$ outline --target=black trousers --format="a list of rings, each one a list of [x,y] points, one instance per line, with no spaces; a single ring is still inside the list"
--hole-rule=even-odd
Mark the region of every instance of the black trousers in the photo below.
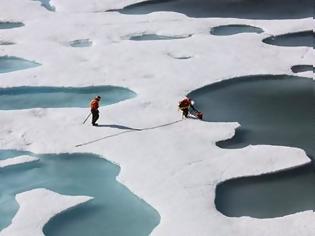
[[[189,109],[190,108],[185,108],[181,110],[183,111],[182,112],[183,116],[185,116],[187,118],[188,117]]]
[[[92,116],[92,124],[94,125],[99,118],[99,110],[92,110],[94,109],[91,110]]]

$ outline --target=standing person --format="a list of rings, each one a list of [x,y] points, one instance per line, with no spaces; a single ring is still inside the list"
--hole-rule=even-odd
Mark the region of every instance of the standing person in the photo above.
[[[102,97],[98,96],[96,97],[90,102],[90,106],[92,115],[92,124],[93,126],[97,126],[99,125],[95,122],[98,120],[99,116],[99,112],[98,107],[99,109],[99,103],[101,98]]]

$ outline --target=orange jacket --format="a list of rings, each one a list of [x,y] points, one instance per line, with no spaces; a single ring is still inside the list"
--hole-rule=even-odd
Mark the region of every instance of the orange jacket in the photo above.
[[[99,101],[95,99],[93,99],[90,103],[91,110],[97,110],[99,107]]]

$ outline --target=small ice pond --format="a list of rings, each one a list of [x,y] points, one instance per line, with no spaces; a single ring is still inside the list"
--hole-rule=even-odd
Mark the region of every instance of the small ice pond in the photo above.
[[[88,47],[92,46],[93,42],[91,40],[87,39],[77,39],[79,40],[74,40],[69,43],[70,46],[73,47]]]
[[[3,56],[1,57],[0,58],[0,73],[6,73],[21,70],[27,69],[35,67],[42,65],[38,63],[33,61],[29,61],[21,58],[15,57]]]
[[[276,36],[272,36],[264,39],[263,41],[264,43],[279,46],[296,47],[300,46],[309,47],[314,47],[314,45],[315,35],[313,31],[302,31],[304,32],[300,32],[285,34]]]
[[[311,72],[315,73],[314,66],[312,65],[296,65],[291,67],[292,72],[297,73],[309,71],[313,71]]]
[[[32,153],[12,150],[2,150],[0,153],[0,159],[5,159],[14,157],[20,155],[30,155],[38,157],[39,161],[31,163],[0,169],[0,216],[0,230],[9,225],[11,220],[18,210],[18,205],[15,199],[15,194],[37,188],[46,188],[61,194],[70,195],[85,195],[94,197],[94,199],[87,203],[65,212],[54,217],[45,225],[44,230],[45,235],[52,235],[56,236],[73,235],[79,236],[96,235],[135,236],[142,236],[149,235],[153,228],[159,224],[160,218],[158,212],[144,201],[136,196],[123,185],[118,182],[116,178],[120,171],[118,166],[96,155],[84,153],[65,154],[54,154],[36,155]]]
[[[0,21],[0,30],[3,29],[8,29],[20,27],[21,27],[25,25],[21,22],[4,22]]]
[[[248,25],[245,25],[235,24],[233,25],[224,25],[211,28],[210,32],[212,35],[223,36],[232,35],[242,33],[261,33],[264,31],[260,28]]]
[[[217,83],[197,90],[189,94],[196,102],[196,107],[204,113],[204,119],[213,122],[229,122],[238,121],[241,125],[232,139],[218,142],[217,145],[223,148],[240,148],[252,144],[266,144],[298,147],[304,149],[310,158],[315,157],[315,145],[314,141],[315,131],[314,89],[315,83],[312,79],[301,77],[281,75],[277,76],[255,76],[243,77]],[[228,216],[250,216],[260,218],[268,218],[286,215],[302,211],[315,209],[315,167],[311,164],[304,167],[297,168],[273,174],[269,174],[257,177],[246,177],[225,181],[217,186],[215,203],[218,210]]]
[[[0,110],[14,110],[19,109],[42,108],[78,107],[84,108],[89,106],[90,100],[97,95],[102,96],[101,106],[103,106],[119,102],[137,96],[134,92],[126,88],[111,86],[93,86],[89,87],[22,87],[0,88]]]
[[[168,36],[153,34],[140,34],[142,35],[138,35],[130,36],[129,40],[138,41],[142,41],[159,40],[169,40],[182,39],[191,37],[191,35],[177,36]]]
[[[250,216],[256,218],[269,218],[285,216],[299,212],[310,210],[315,210],[315,170],[313,165],[309,164],[302,167],[298,167],[293,169],[287,170],[272,174],[267,174],[259,176],[243,177],[226,181],[217,186],[215,203],[218,210],[225,215],[233,217]]]

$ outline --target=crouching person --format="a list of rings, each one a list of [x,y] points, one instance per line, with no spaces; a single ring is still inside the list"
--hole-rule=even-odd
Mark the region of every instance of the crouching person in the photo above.
[[[201,120],[203,119],[203,113],[198,111],[193,105],[195,103],[188,97],[186,97],[186,98],[181,101],[180,101],[178,106],[179,108],[182,112],[182,117],[188,118],[189,110],[192,109],[192,110],[195,114],[195,117]]]

